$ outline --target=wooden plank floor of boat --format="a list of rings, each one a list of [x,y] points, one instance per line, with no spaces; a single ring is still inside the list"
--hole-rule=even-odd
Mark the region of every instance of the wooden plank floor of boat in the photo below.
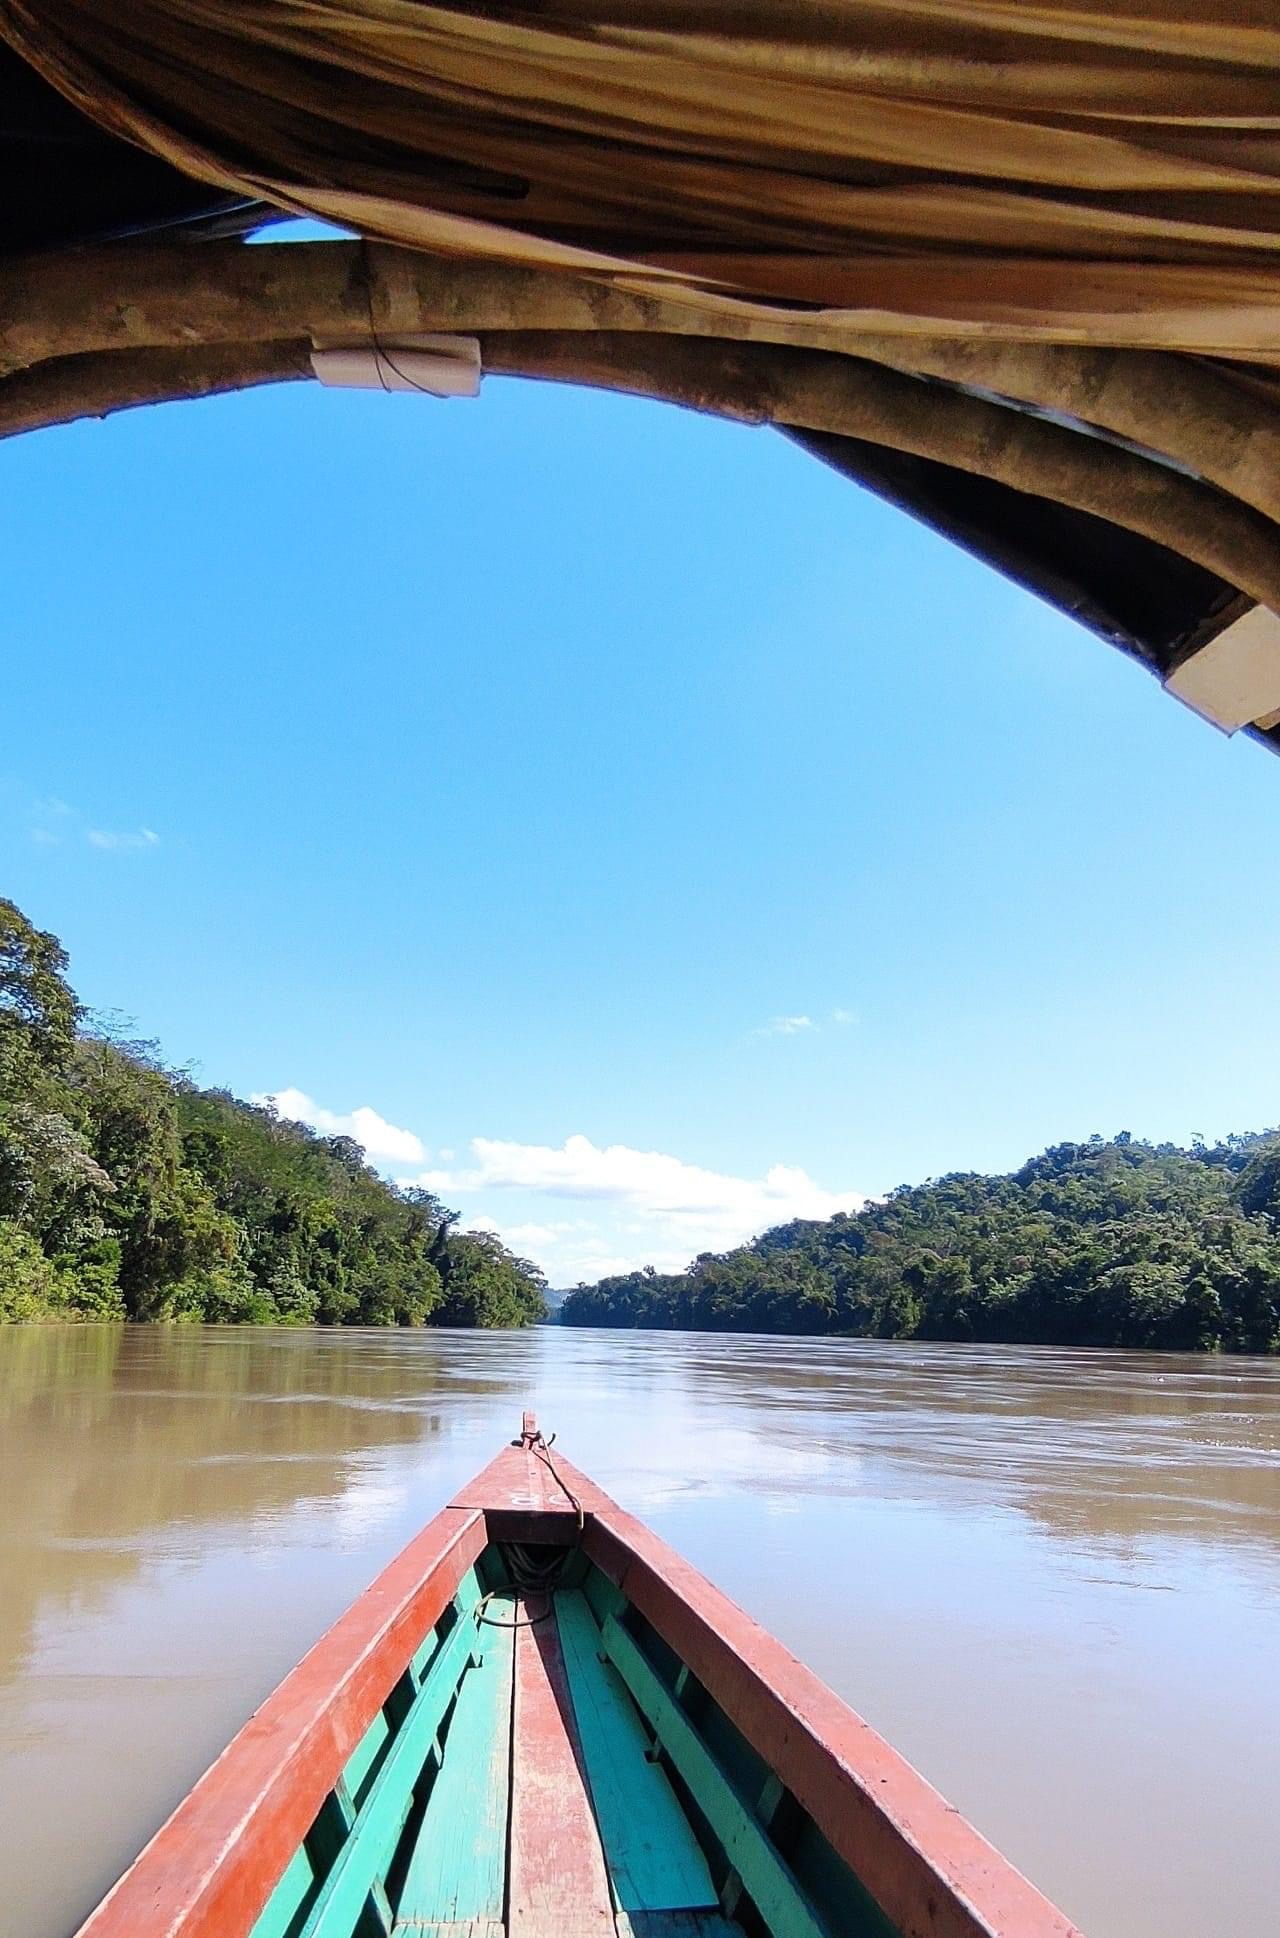
[[[650,1739],[618,1673],[603,1659],[600,1630],[585,1595],[576,1591],[524,1599],[492,1598],[482,1628],[482,1660],[464,1679],[443,1749],[440,1768],[397,1902],[395,1938],[741,1938],[740,1928],[723,1917],[703,1854],[661,1765],[650,1758]]]

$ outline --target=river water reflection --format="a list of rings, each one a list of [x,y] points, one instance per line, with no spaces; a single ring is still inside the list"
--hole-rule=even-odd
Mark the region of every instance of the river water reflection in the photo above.
[[[574,1459],[787,1642],[933,1780],[1095,1938],[1243,1938],[1280,1929],[1280,1363],[1156,1355],[538,1330],[527,1335],[0,1327],[0,1929],[16,1938],[64,1938],[253,1707],[372,1575],[515,1428],[528,1404]]]

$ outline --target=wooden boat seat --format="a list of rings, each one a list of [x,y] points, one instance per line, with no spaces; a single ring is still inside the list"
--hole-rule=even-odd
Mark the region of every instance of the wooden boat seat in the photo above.
[[[405,1938],[741,1938],[740,1928],[723,1918],[706,1860],[624,1683],[604,1655],[600,1626],[582,1591],[559,1591],[549,1606],[543,1596],[493,1595],[484,1607],[481,1656],[465,1673],[438,1754],[438,1767],[397,1897],[393,1931]]]

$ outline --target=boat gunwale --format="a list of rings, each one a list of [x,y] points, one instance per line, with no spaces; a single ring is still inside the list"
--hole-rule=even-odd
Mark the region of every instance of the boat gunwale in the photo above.
[[[253,1715],[81,1927],[75,1938],[249,1938],[254,1924],[359,1742],[474,1562],[491,1542],[512,1538],[580,1546],[684,1664],[798,1802],[903,1938],[1082,1938],[1078,1929],[903,1758],[817,1676],[672,1548],[558,1454],[551,1464],[527,1415],[525,1434],[493,1460],[444,1507],[330,1628]]]
[[[667,1644],[797,1801],[903,1938],[1082,1938],[1079,1928],[986,1839],[938,1790],[821,1679],[642,1522],[613,1504],[589,1516],[583,1538],[585,1552]],[[560,1461],[571,1485],[581,1477]]]
[[[367,1729],[388,1699],[423,1638],[435,1627],[465,1574],[489,1543],[483,1513],[450,1505],[441,1510],[323,1635],[250,1717],[78,1930],[77,1938],[246,1938]]]

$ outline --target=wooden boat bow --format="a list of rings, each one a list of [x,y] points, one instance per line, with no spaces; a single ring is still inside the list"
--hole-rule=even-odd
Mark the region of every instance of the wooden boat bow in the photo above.
[[[317,1643],[252,1717],[80,1930],[86,1938],[345,1938],[379,1931],[414,1938],[739,1938],[1080,1938],[1073,1926],[885,1741],[773,1637],[547,1443],[528,1413],[519,1436],[453,1498]],[[553,1589],[524,1588],[515,1578],[532,1560]],[[444,1901],[467,1917],[434,1917]]]

